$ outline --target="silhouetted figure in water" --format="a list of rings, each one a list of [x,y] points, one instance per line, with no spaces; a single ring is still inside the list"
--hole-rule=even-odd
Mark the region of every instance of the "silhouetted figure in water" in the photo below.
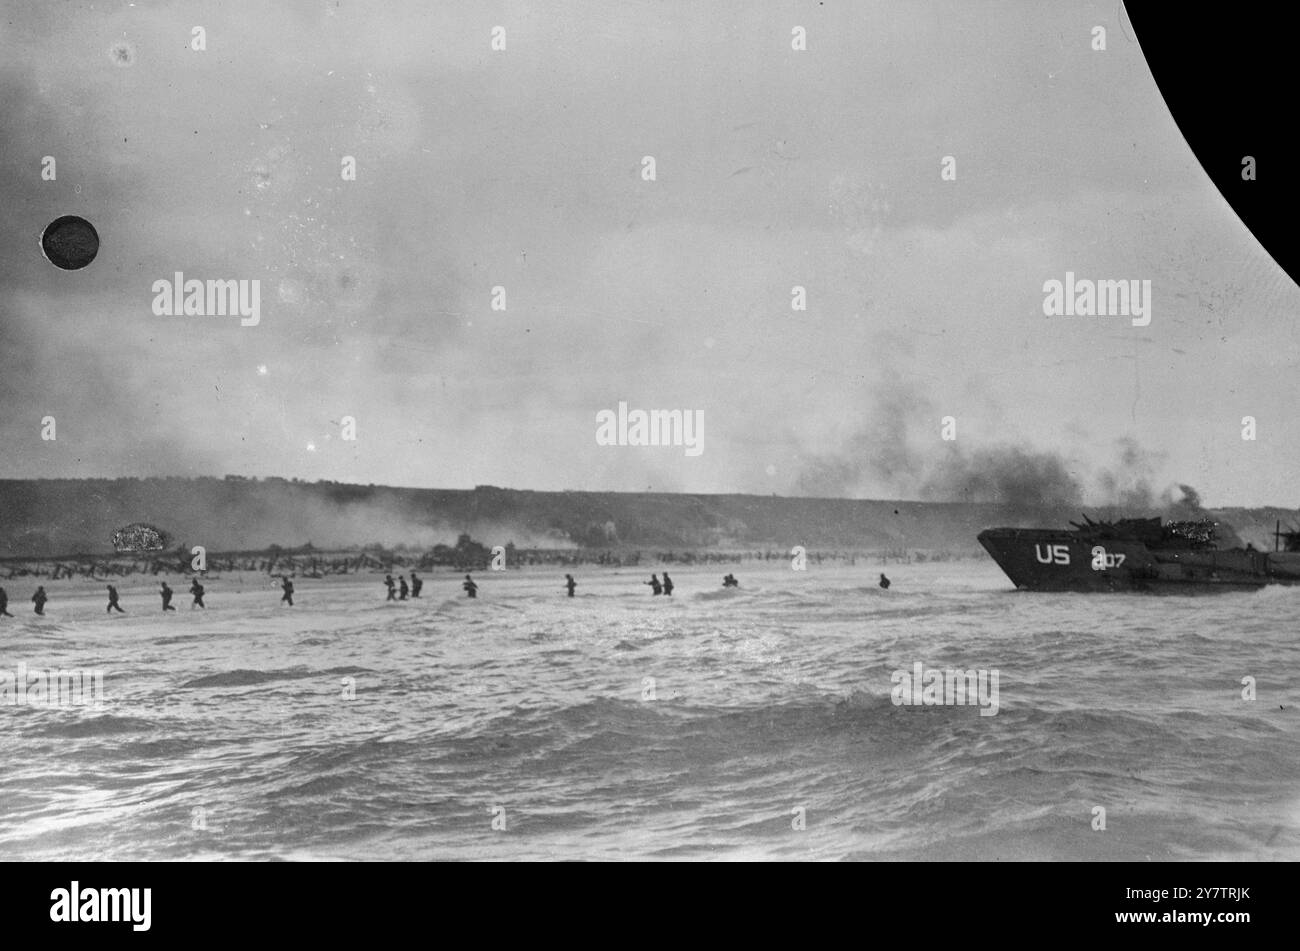
[[[882,572],[880,575],[879,586],[883,589],[888,589],[891,583],[889,579]]]
[[[409,590],[407,582],[404,576],[399,575],[399,587],[400,589],[399,600],[408,600]]]
[[[416,574],[413,570],[410,575],[411,583],[411,598],[419,598],[423,582]]]
[[[469,574],[466,574],[462,587],[466,592],[469,598],[476,598],[478,587]]]
[[[194,578],[189,590],[193,598],[191,608],[192,611],[196,606],[206,609],[203,599],[205,590],[204,586],[200,583],[198,579]]]
[[[170,604],[174,591],[168,586],[166,582],[161,582],[161,587],[162,609],[165,611],[173,611],[177,610]]]
[[[13,615],[7,611],[8,599],[7,594],[3,588],[0,588],[0,616],[4,616],[13,617]]]
[[[735,587],[739,586],[738,580],[732,574],[728,573],[723,579],[722,585],[724,588]]]
[[[44,613],[43,609],[48,599],[43,586],[39,586],[31,600],[35,605],[35,614],[43,616]]]
[[[567,592],[569,597],[574,597],[577,584],[572,575],[570,574],[565,574]]]
[[[292,598],[294,587],[291,581],[287,578],[282,578],[282,588],[283,592],[281,602],[287,602],[289,606],[293,606],[294,603]]]
[[[112,585],[107,585],[107,588],[109,600],[106,609],[106,613],[110,613],[115,609],[120,613],[125,613],[119,603],[119,596],[116,588]]]
[[[652,574],[651,581],[642,583],[652,586],[652,595],[662,595],[662,586],[656,574]]]
[[[663,593],[667,596],[671,596],[674,586],[673,582],[665,570],[663,577]]]
[[[386,575],[385,582],[387,589],[387,596],[386,601],[391,601],[396,599],[395,583],[391,575]]]

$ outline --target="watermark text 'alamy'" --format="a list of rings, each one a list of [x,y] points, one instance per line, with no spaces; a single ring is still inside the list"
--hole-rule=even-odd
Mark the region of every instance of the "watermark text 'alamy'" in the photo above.
[[[619,402],[617,412],[606,409],[596,413],[597,424],[596,441],[598,446],[683,446],[686,456],[695,457],[703,453],[703,410],[628,410],[627,402]]]

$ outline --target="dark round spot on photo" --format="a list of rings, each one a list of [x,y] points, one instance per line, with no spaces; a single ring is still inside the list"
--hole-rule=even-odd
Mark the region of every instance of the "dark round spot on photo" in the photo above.
[[[56,266],[65,270],[83,269],[95,259],[99,248],[99,237],[94,227],[86,220],[77,216],[62,216],[51,222],[45,229],[41,238],[41,247],[47,259]]]

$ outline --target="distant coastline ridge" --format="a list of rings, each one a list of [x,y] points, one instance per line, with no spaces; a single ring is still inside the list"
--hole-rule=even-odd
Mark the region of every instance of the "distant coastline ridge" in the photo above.
[[[512,542],[521,548],[564,549],[789,550],[793,547],[860,550],[945,549],[978,551],[977,532],[993,526],[1065,526],[1085,511],[1103,518],[1171,515],[1168,511],[1068,506],[1032,506],[995,503],[869,500],[698,493],[543,492],[482,486],[471,489],[424,489],[288,479],[231,477],[0,480],[0,557],[114,554],[113,535],[131,524],[153,525],[177,545],[203,545],[210,551],[263,551],[272,548],[360,549],[369,546],[431,549],[437,545],[454,546],[463,532],[490,548]],[[1270,548],[1275,523],[1300,524],[1300,511],[1278,507],[1198,510],[1205,516],[1230,524],[1243,541]]]

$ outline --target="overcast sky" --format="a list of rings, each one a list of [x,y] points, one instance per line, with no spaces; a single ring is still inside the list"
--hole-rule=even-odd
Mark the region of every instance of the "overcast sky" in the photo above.
[[[1165,108],[1118,4],[1006,2],[429,2],[6,3],[0,33],[0,477],[255,474],[421,486],[835,494],[912,498],[948,454],[1008,445],[1060,454],[1094,499],[1100,473],[1196,485],[1209,504],[1299,504],[1300,416],[1294,412],[1299,291],[1246,231],[1200,169]],[[237,317],[155,317],[151,285],[179,270],[188,278],[261,280],[261,325],[242,328]],[[596,445],[596,413],[622,401],[634,408],[703,410],[705,452]],[[1152,322],[1043,316],[1043,283],[1077,277],[1152,281]],[[102,237],[99,257],[84,271],[58,271],[39,250],[41,228],[63,213],[86,216]],[[899,473],[869,464],[875,439],[903,440],[917,464]],[[957,418],[956,447],[940,442],[940,417]],[[492,286],[506,287],[507,311],[490,310]],[[807,311],[791,311],[792,286],[807,288]],[[341,180],[342,156],[356,157],[357,181]],[[791,50],[793,26],[807,28],[807,51]],[[57,180],[41,181],[44,155],[57,158]],[[357,419],[357,440],[339,438],[343,416]],[[1240,438],[1245,415],[1257,417],[1258,440]],[[57,440],[40,439],[45,415],[57,417]],[[655,156],[657,181],[641,179],[644,155]],[[940,180],[945,155],[956,158],[956,181]],[[1107,28],[1105,52],[1092,50],[1093,26]],[[189,48],[196,25],[206,30],[206,52]],[[495,25],[505,27],[506,51],[490,49]]]

